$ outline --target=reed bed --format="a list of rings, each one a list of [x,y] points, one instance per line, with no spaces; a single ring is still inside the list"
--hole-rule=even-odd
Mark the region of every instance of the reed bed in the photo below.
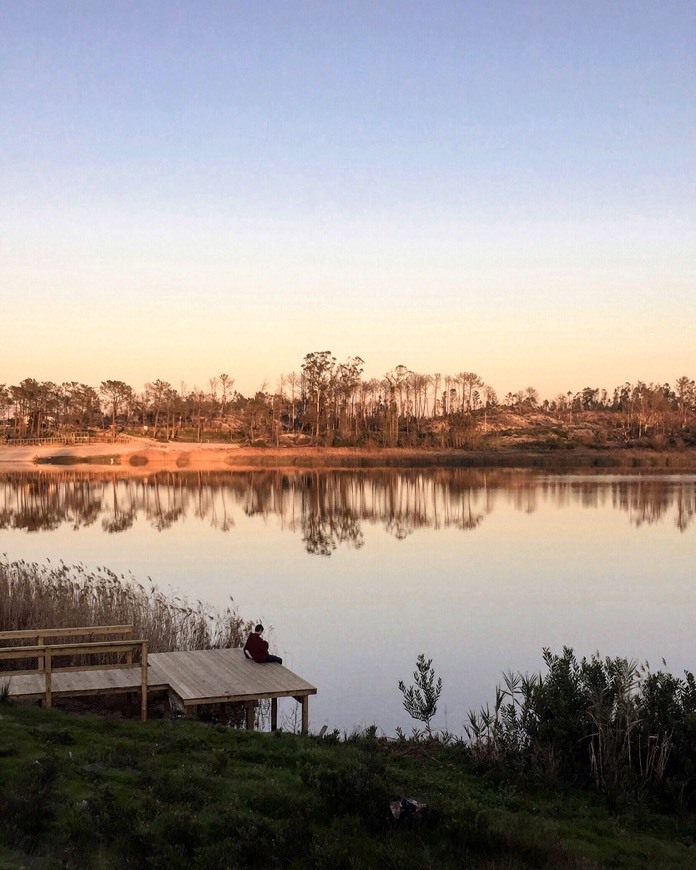
[[[80,564],[75,565],[12,561],[3,556],[0,560],[0,631],[103,625],[133,624],[134,637],[148,640],[149,652],[241,647],[253,624],[240,616],[233,602],[225,610],[217,610],[199,601],[192,605],[183,597],[165,595],[150,580],[148,589],[132,576],[118,575],[103,566],[92,572]]]

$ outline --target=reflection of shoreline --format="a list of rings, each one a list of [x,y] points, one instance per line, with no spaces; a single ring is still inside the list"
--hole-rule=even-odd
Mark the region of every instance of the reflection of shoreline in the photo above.
[[[124,477],[115,472],[43,471],[0,473],[0,529],[49,530],[69,523],[75,530],[99,522],[106,533],[119,533],[144,520],[162,532],[188,516],[207,521],[211,526],[227,532],[235,526],[235,515],[277,517],[283,529],[301,533],[307,551],[327,556],[338,546],[363,547],[362,523],[382,524],[387,533],[401,540],[421,528],[476,530],[501,498],[518,511],[534,513],[541,498],[558,506],[611,507],[627,513],[630,523],[637,526],[665,521],[673,509],[675,527],[684,532],[696,514],[696,476],[620,476],[548,475],[506,470],[431,469],[383,471],[183,471]]]

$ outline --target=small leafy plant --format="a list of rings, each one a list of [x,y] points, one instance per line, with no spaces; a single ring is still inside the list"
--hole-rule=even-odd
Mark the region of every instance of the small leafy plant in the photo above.
[[[442,689],[442,680],[438,677],[435,682],[435,672],[432,666],[432,659],[425,660],[425,655],[421,653],[417,659],[416,669],[413,673],[415,684],[406,688],[404,681],[399,680],[398,687],[402,694],[404,707],[412,718],[424,722],[428,737],[432,737],[431,721],[437,710],[437,705]]]

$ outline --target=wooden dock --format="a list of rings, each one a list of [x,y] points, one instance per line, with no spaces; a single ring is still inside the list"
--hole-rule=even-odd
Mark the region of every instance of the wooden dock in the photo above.
[[[271,699],[271,730],[277,728],[277,698],[293,697],[301,706],[302,732],[308,731],[308,698],[318,691],[315,687],[282,665],[274,664],[259,664],[247,659],[241,649],[212,649],[148,654],[146,641],[131,642],[133,646],[142,644],[143,653],[139,662],[127,661],[122,666],[116,665],[51,669],[52,657],[67,651],[77,654],[87,651],[101,652],[105,644],[118,651],[127,645],[127,641],[111,641],[103,644],[41,645],[0,650],[0,658],[33,657],[37,662],[37,669],[26,673],[15,671],[5,675],[0,669],[0,687],[9,680],[9,697],[18,701],[38,700],[48,706],[57,698],[141,692],[141,718],[147,719],[147,696],[154,691],[167,691],[171,701],[187,715],[195,716],[201,706],[239,702],[245,704],[247,728],[254,728],[254,709],[260,700]]]
[[[241,649],[215,649],[150,654],[148,658],[148,687],[166,686],[171,698],[189,715],[195,715],[199,706],[232,702],[245,702],[247,707],[247,727],[253,727],[253,711],[255,702],[264,699],[271,699],[271,731],[277,727],[277,698],[293,697],[302,707],[302,732],[308,731],[308,697],[318,692],[315,687],[282,665],[276,664],[258,664],[246,658]]]

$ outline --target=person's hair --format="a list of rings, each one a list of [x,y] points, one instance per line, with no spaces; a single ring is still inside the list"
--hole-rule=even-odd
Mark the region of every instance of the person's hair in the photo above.
[[[263,632],[264,630],[264,628],[262,624],[257,624],[255,627],[254,631],[257,633]]]

